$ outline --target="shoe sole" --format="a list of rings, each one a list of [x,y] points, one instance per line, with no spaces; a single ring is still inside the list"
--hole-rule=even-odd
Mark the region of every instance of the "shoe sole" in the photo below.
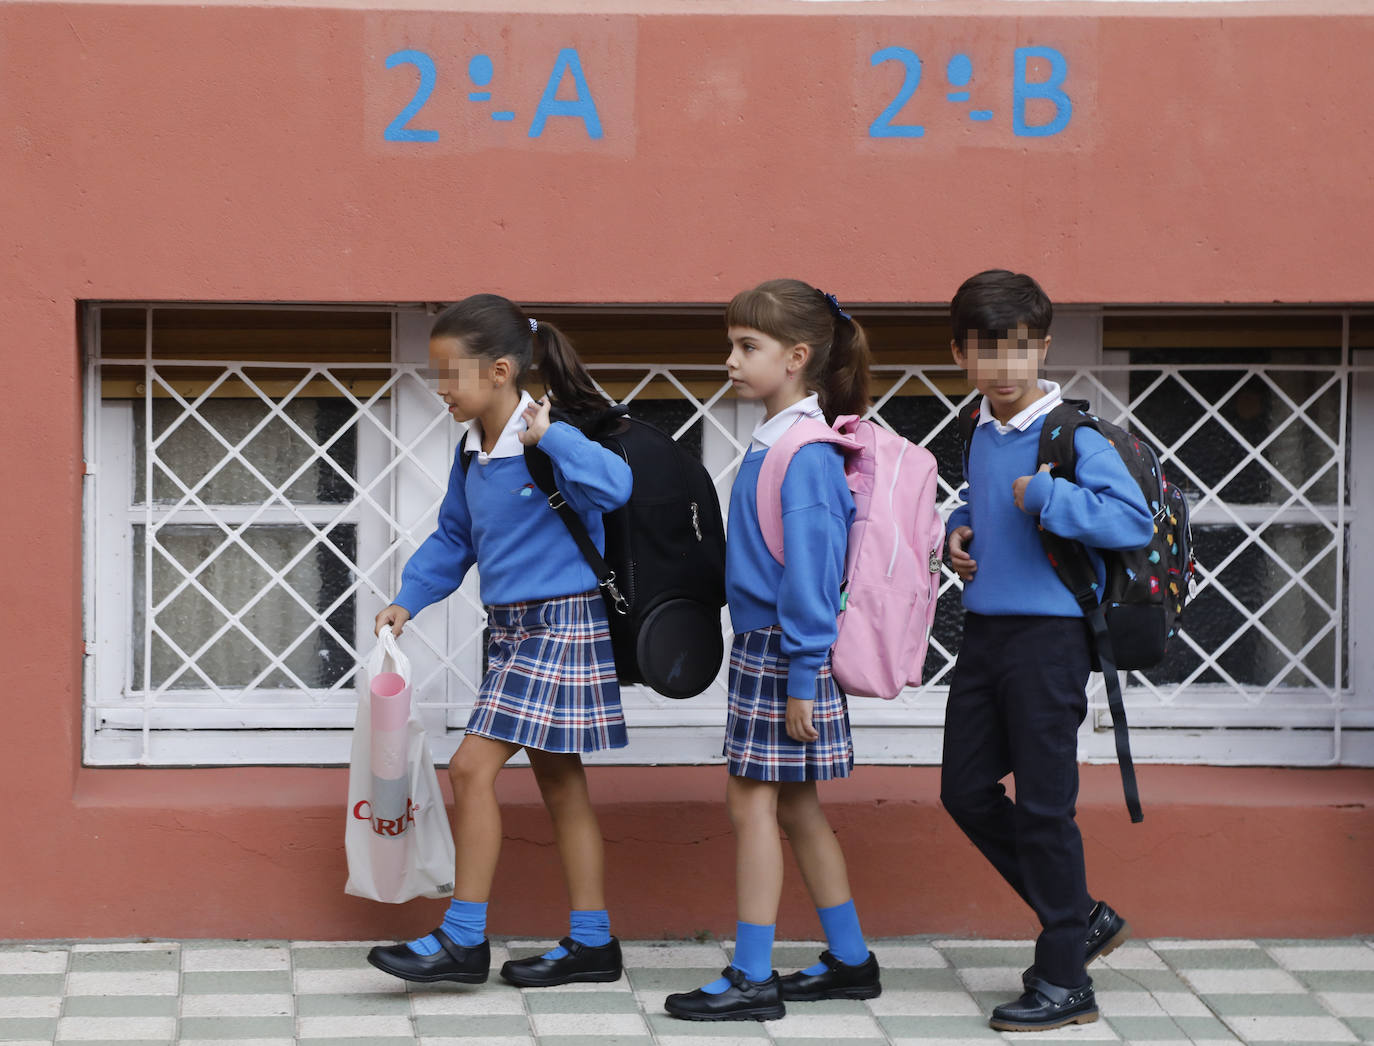
[[[707,1022],[744,1021],[748,1020],[761,1021],[780,1019],[786,1015],[785,1007],[780,1005],[776,1007],[762,1007],[737,1010],[716,1014],[694,1013],[685,1013],[665,1006],[665,1011],[674,1018],[691,1021]]]
[[[811,993],[794,993],[784,992],[782,996],[784,1002],[809,1002],[842,999],[847,1000],[866,1000],[875,998],[881,995],[882,989],[880,984],[874,986],[854,987]]]
[[[1094,956],[1090,962],[1096,961],[1112,953],[1131,937],[1131,929],[1128,923],[1123,923],[1121,929],[1107,941],[1100,951]]]
[[[411,982],[422,983],[431,983],[445,981],[473,984],[485,983],[489,977],[489,971],[479,974],[414,975],[401,972],[376,961],[370,955],[366,960],[376,968],[396,978]]]
[[[502,979],[511,984],[518,987],[552,987],[572,983],[608,983],[620,980],[623,975],[623,969],[615,971],[583,972],[555,979],[545,980],[519,979],[511,976],[503,970],[501,974]]]
[[[1097,1022],[1099,1018],[1099,1011],[1093,1011],[1074,1015],[1060,1020],[1039,1024],[1029,1024],[1022,1022],[1005,1021],[994,1018],[989,1020],[989,1026],[993,1029],[1001,1031],[1024,1032],[1032,1032],[1052,1030],[1078,1024],[1088,1024]]]

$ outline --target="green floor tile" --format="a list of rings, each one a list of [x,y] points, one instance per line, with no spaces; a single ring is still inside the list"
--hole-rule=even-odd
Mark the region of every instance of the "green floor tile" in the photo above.
[[[1096,991],[1192,992],[1191,988],[1177,974],[1167,970],[1138,970],[1122,971],[1096,966],[1088,970]]]
[[[955,969],[947,968],[904,968],[892,969],[884,968],[880,970],[880,980],[885,991],[964,991],[964,986]]]
[[[136,972],[178,970],[180,962],[179,950],[172,950],[72,952],[68,969],[72,972]]]
[[[647,992],[662,992],[666,994],[692,991],[719,977],[719,971],[708,968],[665,968],[628,969],[627,973],[631,987],[636,991]]]
[[[749,1021],[727,1022],[699,1022],[679,1020],[663,1013],[649,1013],[646,1018],[654,1035],[661,1040],[668,1040],[675,1036],[689,1036],[709,1038],[755,1038],[762,1042],[767,1042],[768,1034],[761,1022]]]
[[[987,1018],[979,1016],[903,1016],[882,1016],[877,1018],[878,1023],[890,1038],[965,1039],[983,1038],[996,1040],[1001,1037],[988,1026]]]
[[[646,1036],[540,1036],[538,1040],[540,1046],[654,1046],[653,1038]],[[815,1039],[809,1046],[816,1046]]]
[[[293,980],[290,970],[272,971],[190,972],[182,974],[182,990],[184,994],[272,994],[289,993],[293,991]]]
[[[1212,1011],[1224,1017],[1241,1016],[1327,1016],[1328,1012],[1309,994],[1272,992],[1266,993],[1212,994],[1198,996]]]
[[[1326,992],[1362,992],[1374,994],[1374,970],[1355,970],[1351,971],[1294,971],[1293,976],[1309,989]]]
[[[525,1001],[529,1014],[628,1013],[639,1013],[639,1004],[632,991],[602,992],[598,991],[560,992],[556,990],[542,989],[525,993]]]
[[[296,1042],[313,1046],[415,1046],[415,1039],[410,1037],[384,1037],[374,1036],[352,1037],[318,1037],[300,1036]]]
[[[65,1017],[105,1016],[110,1017],[175,1017],[179,1011],[179,998],[173,995],[155,996],[112,996],[68,996],[64,1001],[61,1013]]]
[[[382,1016],[409,1015],[411,1011],[409,996],[403,992],[382,993],[377,992],[350,994],[301,994],[296,997],[297,1017],[355,1016]]]
[[[332,948],[292,948],[292,962],[296,970],[346,969],[355,968],[360,969],[368,967],[366,959],[367,949],[359,946]]]
[[[417,1015],[414,1019],[416,1030],[420,1036],[472,1038],[477,1043],[486,1038],[505,1036],[523,1036],[532,1037],[533,1033],[527,1018],[521,1015]]]
[[[1236,1040],[1234,1034],[1218,1019],[1214,1017],[1175,1017],[1174,1020],[1187,1038],[1195,1040]]]
[[[12,975],[0,975],[0,1016],[5,1012],[3,996],[51,996],[60,995],[64,992],[65,978],[64,974],[14,974]]]
[[[1034,959],[1034,948],[1028,944],[1024,946],[1002,947],[975,947],[959,946],[941,947],[937,949],[951,964],[957,967],[973,968],[988,967],[1015,967],[1019,969],[1030,965]]]
[[[1249,949],[1205,948],[1201,949],[1173,949],[1157,951],[1166,963],[1175,969],[1184,970],[1232,970],[1255,969],[1280,969],[1279,964],[1263,949]]]
[[[1177,1019],[1165,1016],[1108,1017],[1104,1015],[1101,1019],[1107,1023],[1122,1039],[1131,1042],[1137,1041],[1184,1040],[1188,1038],[1178,1023]]]
[[[180,1020],[180,1038],[185,1039],[240,1039],[263,1038],[295,1038],[295,1018],[288,1016],[230,1016],[226,1017],[185,1017]]]
[[[0,1041],[11,1040],[43,1040],[52,1041],[55,1037],[58,1022],[56,1018],[7,1018],[0,1015]],[[4,1002],[0,999],[0,1014],[4,1014]]]
[[[1347,1017],[1341,1019],[1361,1040],[1374,1042],[1374,1017]]]

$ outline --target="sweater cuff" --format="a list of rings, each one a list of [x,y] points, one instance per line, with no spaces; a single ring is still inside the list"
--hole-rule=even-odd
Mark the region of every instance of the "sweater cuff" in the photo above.
[[[556,460],[565,457],[575,443],[582,438],[581,433],[572,426],[564,422],[553,422],[540,439],[538,446],[552,459]]]
[[[1027,485],[1023,494],[1023,503],[1028,511],[1038,517],[1048,505],[1052,497],[1054,480],[1049,472],[1037,472]]]
[[[423,609],[435,601],[426,597],[415,583],[403,584],[401,590],[392,602],[406,610],[413,618]]]
[[[793,656],[790,660],[788,672],[787,695],[800,700],[814,700],[816,696],[816,682],[823,658],[819,663],[810,658],[801,658]]]

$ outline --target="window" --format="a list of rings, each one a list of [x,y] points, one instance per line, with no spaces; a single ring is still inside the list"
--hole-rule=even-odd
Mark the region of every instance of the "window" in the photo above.
[[[461,433],[416,371],[425,364],[431,311],[420,307],[300,307],[94,304],[87,307],[86,761],[98,765],[344,763],[374,615],[396,592],[404,562],[432,530]],[[1192,500],[1201,585],[1164,665],[1126,678],[1135,749],[1140,760],[1374,765],[1374,654],[1349,625],[1374,613],[1374,542],[1357,524],[1374,516],[1374,473],[1351,465],[1374,458],[1374,314],[1333,310],[1169,312],[1074,308],[1057,315],[1050,377],[1153,440]],[[605,393],[681,439],[715,476],[723,505],[761,409],[734,399],[724,378],[720,307],[546,307],[530,311],[569,332]],[[954,416],[969,389],[950,357],[943,309],[859,308],[875,354],[873,417],[936,454],[947,509],[962,478]],[[456,748],[482,673],[483,610],[475,571],[451,600],[426,610],[407,630],[420,704],[437,760]],[[860,762],[938,763],[944,703],[963,624],[957,579],[947,570],[923,684],[891,702],[851,702]],[[677,703],[636,687],[624,693],[633,744],[599,762],[701,762],[719,759],[725,672],[704,696]],[[1085,759],[1113,759],[1105,696],[1098,679],[1080,744]]]

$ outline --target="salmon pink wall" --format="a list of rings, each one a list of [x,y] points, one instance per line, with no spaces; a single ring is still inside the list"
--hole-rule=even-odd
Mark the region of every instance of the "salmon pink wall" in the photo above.
[[[342,7],[0,3],[0,351],[5,367],[0,476],[10,501],[0,518],[0,656],[8,671],[1,785],[10,819],[0,863],[0,937],[391,935],[427,925],[427,909],[397,914],[341,895],[341,771],[308,769],[96,770],[82,769],[81,429],[79,303],[84,300],[441,301],[481,288],[537,301],[714,302],[763,277],[795,272],[853,301],[946,301],[962,275],[995,264],[1033,271],[1059,302],[1374,301],[1371,189],[1374,20],[1314,5],[1228,9],[1225,17],[1183,6],[960,4],[734,8],[659,1],[642,5],[561,4],[557,13],[370,12]],[[1095,867],[1148,933],[1301,934],[1374,930],[1369,894],[1355,872],[1371,866],[1370,773],[1146,769],[1159,804],[1142,829],[1125,824],[1109,767],[1089,770],[1083,810]],[[1026,919],[936,807],[934,770],[871,767],[833,790],[836,814],[872,905],[873,932],[1026,932]],[[717,768],[598,770],[622,933],[647,936],[729,928],[729,842]],[[564,900],[526,772],[510,772],[509,848],[499,917],[509,932],[554,933]],[[427,75],[420,53],[434,62],[434,91],[411,119],[395,122]],[[387,141],[390,125],[438,133],[434,141]]]

